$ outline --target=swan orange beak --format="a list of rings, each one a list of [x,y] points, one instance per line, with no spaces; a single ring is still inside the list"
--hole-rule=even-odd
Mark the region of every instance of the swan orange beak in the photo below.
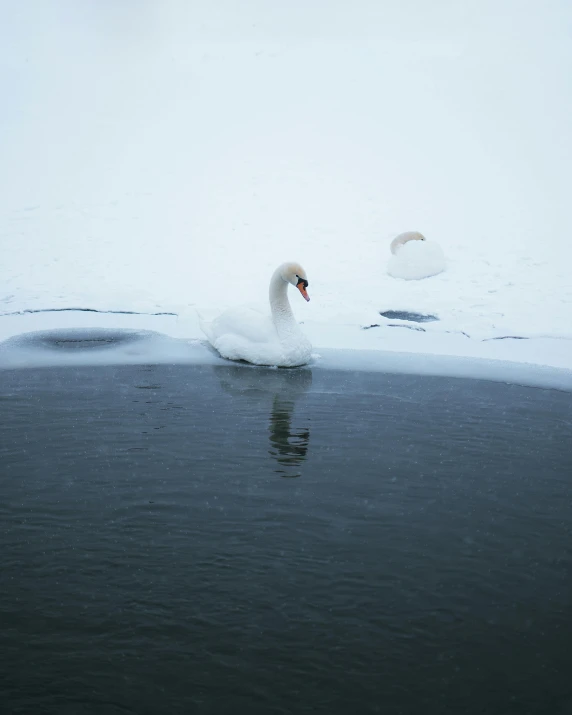
[[[310,298],[303,283],[301,282],[296,286],[306,301],[310,302]]]

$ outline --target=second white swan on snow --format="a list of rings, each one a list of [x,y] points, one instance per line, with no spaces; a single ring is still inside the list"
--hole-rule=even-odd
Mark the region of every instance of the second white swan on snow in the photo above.
[[[308,363],[311,357],[312,347],[300,328],[294,316],[287,295],[288,286],[292,285],[297,288],[306,301],[310,300],[307,292],[308,282],[304,269],[298,263],[284,263],[277,268],[272,276],[269,288],[270,316],[248,306],[241,306],[227,310],[210,323],[201,322],[201,327],[211,345],[217,350],[222,357],[232,360],[242,360],[253,364],[283,367],[294,367]]]
[[[439,274],[446,269],[446,262],[444,254],[440,246],[433,241],[428,241],[420,232],[405,232],[394,238],[390,245],[391,254],[387,266],[387,272],[391,277],[407,280],[419,280]]]

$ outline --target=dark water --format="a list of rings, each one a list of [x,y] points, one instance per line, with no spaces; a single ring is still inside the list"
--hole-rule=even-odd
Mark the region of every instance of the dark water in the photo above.
[[[30,714],[343,713],[535,714],[572,712],[572,415],[571,394],[476,381],[302,370],[283,371],[237,367],[151,366],[53,369],[1,372],[0,631],[0,713]]]
[[[389,310],[384,312],[380,312],[380,315],[389,319],[395,319],[406,320],[414,322],[431,322],[439,320],[436,316],[429,314],[421,314],[408,311]]]

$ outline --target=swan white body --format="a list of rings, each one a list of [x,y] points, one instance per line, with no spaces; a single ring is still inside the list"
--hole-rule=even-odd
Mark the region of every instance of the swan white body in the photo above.
[[[446,269],[446,262],[444,254],[440,246],[432,241],[427,241],[423,235],[417,232],[409,232],[398,235],[392,242],[390,248],[392,255],[388,261],[387,272],[391,277],[407,280],[419,280],[439,274]]]
[[[232,308],[224,312],[210,323],[201,323],[201,327],[212,346],[224,357],[231,360],[243,360],[253,364],[283,367],[293,367],[306,364],[311,358],[312,346],[301,330],[292,312],[287,294],[288,284],[298,286],[303,296],[309,301],[305,289],[307,284],[306,275],[302,267],[294,263],[285,263],[278,267],[271,278],[269,289],[271,316],[247,306]]]

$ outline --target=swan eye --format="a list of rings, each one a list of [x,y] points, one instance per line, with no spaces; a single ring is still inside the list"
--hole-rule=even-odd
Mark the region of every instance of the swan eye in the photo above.
[[[296,284],[298,287],[301,283],[302,284],[303,288],[307,288],[308,286],[309,285],[307,280],[300,277],[301,276],[296,275],[297,280],[298,279]]]

